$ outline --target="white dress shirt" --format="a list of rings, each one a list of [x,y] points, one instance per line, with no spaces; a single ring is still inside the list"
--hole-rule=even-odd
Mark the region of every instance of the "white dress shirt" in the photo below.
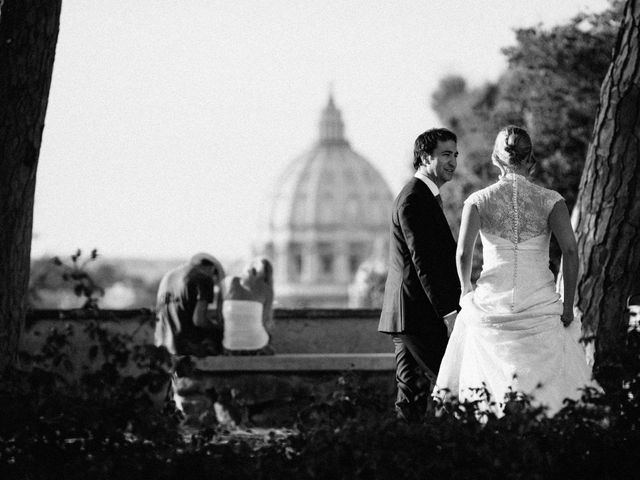
[[[424,174],[418,170],[414,175],[414,177],[419,179],[423,181],[428,187],[434,196],[438,196],[440,194],[438,186],[429,178]]]

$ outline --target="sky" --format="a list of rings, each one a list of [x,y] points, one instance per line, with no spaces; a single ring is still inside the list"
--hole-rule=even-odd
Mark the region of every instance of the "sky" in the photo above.
[[[385,178],[394,194],[398,192],[409,171],[413,141],[419,133],[440,123],[430,108],[430,97],[444,75],[461,74],[472,87],[497,78],[507,65],[500,49],[515,43],[514,28],[563,23],[580,11],[597,12],[607,7],[607,0],[350,0],[181,0],[64,0],[36,187],[32,256],[69,255],[79,248],[87,252],[96,247],[104,258],[185,258],[204,250],[224,259],[246,258],[268,195],[290,159],[311,148],[318,136],[318,119],[331,91],[345,122],[345,134],[353,149],[367,158]]]

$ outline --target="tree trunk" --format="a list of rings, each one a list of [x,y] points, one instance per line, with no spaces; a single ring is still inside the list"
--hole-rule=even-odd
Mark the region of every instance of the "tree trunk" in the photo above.
[[[624,10],[624,16],[613,52],[612,62],[601,88],[600,103],[574,212],[574,225],[577,235],[581,269],[576,298],[578,311],[582,318],[585,336],[595,336],[595,371],[613,359],[616,351],[622,344],[626,330],[625,300],[630,294],[640,292],[640,50],[640,0],[628,0]]]
[[[0,206],[0,333],[0,371],[11,365],[15,359],[26,307],[25,299],[29,278],[34,196],[38,160],[50,87],[59,26],[61,0],[0,0]]]

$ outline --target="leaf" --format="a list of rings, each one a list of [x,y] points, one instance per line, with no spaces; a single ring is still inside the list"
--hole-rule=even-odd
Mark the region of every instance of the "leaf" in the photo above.
[[[69,372],[73,371],[74,366],[73,365],[73,364],[69,358],[65,358],[63,362],[63,367]]]
[[[89,350],[89,359],[93,361],[96,357],[98,352],[98,347],[97,345],[93,345]]]

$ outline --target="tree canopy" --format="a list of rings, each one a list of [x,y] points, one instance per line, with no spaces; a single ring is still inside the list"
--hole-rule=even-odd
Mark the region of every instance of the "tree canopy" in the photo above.
[[[534,177],[541,185],[555,189],[564,196],[570,209],[574,205],[599,102],[599,91],[611,60],[611,55],[620,23],[624,1],[612,0],[608,9],[596,14],[580,13],[567,23],[548,28],[539,25],[516,30],[516,43],[502,50],[507,59],[507,67],[497,81],[471,88],[463,77],[455,76],[443,78],[432,98],[432,106],[442,122],[458,134],[462,161],[459,169],[458,180],[448,187],[456,200],[463,200],[470,193],[494,181],[497,173],[490,163],[490,155],[495,137],[500,128],[508,124],[524,126],[531,134],[534,144],[534,153],[538,163]]]

